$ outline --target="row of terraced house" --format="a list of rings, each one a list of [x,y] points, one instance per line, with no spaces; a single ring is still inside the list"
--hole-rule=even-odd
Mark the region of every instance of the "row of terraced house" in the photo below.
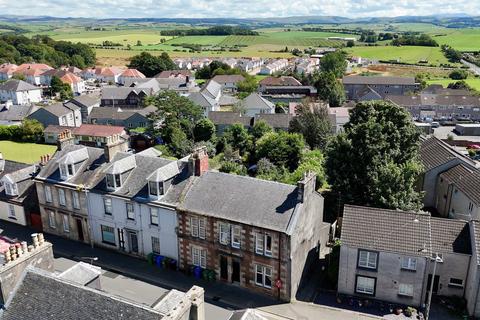
[[[153,148],[134,154],[121,151],[112,144],[106,144],[103,148],[76,144],[74,135],[67,131],[59,135],[58,149],[53,156],[43,157],[39,165],[24,169],[19,176],[6,174],[3,180],[2,191],[10,201],[24,193],[24,181],[34,184],[33,193],[38,199],[38,206],[43,232],[56,235],[95,246],[107,248],[144,259],[153,256],[166,259],[180,270],[202,272],[226,283],[238,285],[288,301],[295,295],[301,281],[303,270],[325,253],[331,225],[323,221],[323,197],[316,191],[314,174],[309,173],[296,185],[291,185],[217,172],[208,169],[208,154],[201,147],[188,157],[178,160],[164,159],[160,152]],[[15,223],[13,217],[1,217]]]

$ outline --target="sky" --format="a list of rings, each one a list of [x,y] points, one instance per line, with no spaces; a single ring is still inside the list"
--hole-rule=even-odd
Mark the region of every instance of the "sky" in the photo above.
[[[430,15],[460,13],[475,14],[480,11],[480,1],[476,0],[350,0],[81,0],[77,1],[65,0],[0,0],[0,13],[15,15],[45,15],[59,17],[115,18],[255,18],[301,16],[339,16],[355,18],[364,17],[387,17],[407,15]]]

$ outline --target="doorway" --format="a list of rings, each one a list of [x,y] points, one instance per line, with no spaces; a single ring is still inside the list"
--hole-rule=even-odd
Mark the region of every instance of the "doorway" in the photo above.
[[[231,281],[234,283],[240,283],[240,262],[237,260],[233,259],[232,262],[232,276]]]
[[[434,279],[433,286],[432,294],[435,295],[438,293],[439,285],[439,275],[435,275]],[[431,283],[432,279],[432,274],[430,274],[428,275],[427,286],[427,296],[428,298],[428,293],[430,290]]]
[[[84,238],[83,229],[82,219],[76,219],[76,224],[77,228],[78,236],[79,241],[84,242]]]
[[[137,233],[135,232],[129,231],[128,234],[129,234],[130,252],[134,253],[138,253],[138,240]]]
[[[223,256],[220,256],[220,274],[221,280],[228,281],[228,261],[227,257]]]

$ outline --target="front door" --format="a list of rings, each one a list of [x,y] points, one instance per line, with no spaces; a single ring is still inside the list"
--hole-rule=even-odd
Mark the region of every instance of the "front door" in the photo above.
[[[118,228],[118,234],[119,242],[119,246],[121,250],[125,250],[125,242],[123,229]]]
[[[130,252],[134,253],[138,253],[138,240],[136,232],[128,232],[129,234]]]
[[[438,293],[439,285],[439,275],[435,275],[434,279],[433,286],[432,294],[436,295]],[[430,274],[428,275],[427,286],[427,294],[430,290],[432,276],[432,274]],[[427,295],[428,297],[428,294]]]
[[[76,219],[76,223],[77,227],[78,237],[79,241],[84,242],[84,238],[83,229],[82,219]]]
[[[231,279],[233,283],[240,283],[240,262],[237,260],[233,259],[232,262],[232,279]]]
[[[220,256],[220,276],[222,280],[228,281],[228,261],[227,257],[223,256]]]

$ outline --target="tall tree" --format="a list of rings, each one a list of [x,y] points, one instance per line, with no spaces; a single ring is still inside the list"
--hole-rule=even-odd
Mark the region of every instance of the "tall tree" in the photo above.
[[[344,51],[337,51],[335,52],[329,53],[322,57],[320,61],[320,70],[323,72],[330,72],[334,74],[337,79],[343,76],[345,72],[347,67],[346,54]]]
[[[415,190],[416,182],[422,168],[418,155],[419,145],[419,133],[412,121],[410,115],[402,108],[391,103],[380,101],[359,103],[351,113],[350,120],[344,127],[345,132],[336,136],[328,145],[326,167],[328,179],[333,191],[338,192],[346,203],[404,210],[419,209],[421,204],[421,194]]]
[[[163,71],[168,70],[176,69],[175,65],[168,55],[168,54],[164,52],[159,56],[154,56],[147,52],[143,52],[131,58],[129,66],[130,68],[134,68],[138,70],[148,77],[152,77],[159,73]]]
[[[281,132],[274,132],[267,134],[257,141],[256,151],[257,159],[265,158],[278,167],[284,167],[291,171],[295,170],[298,166],[303,151],[305,147],[305,145],[302,135],[295,133]]]
[[[310,105],[306,102],[297,107],[297,116],[292,119],[290,123],[289,131],[302,134],[307,144],[313,149],[324,149],[328,140],[332,133],[332,127],[328,117],[328,108],[324,105],[315,105],[317,104]]]
[[[315,80],[314,84],[317,89],[317,91],[319,98],[329,103],[330,107],[339,107],[344,103],[346,98],[345,94],[345,90],[342,84],[337,78],[333,72],[321,72],[314,75]]]
[[[238,151],[242,156],[246,152],[250,145],[250,136],[245,128],[242,124],[238,123],[234,124],[226,129],[223,136],[225,143],[231,146],[234,151]]]

